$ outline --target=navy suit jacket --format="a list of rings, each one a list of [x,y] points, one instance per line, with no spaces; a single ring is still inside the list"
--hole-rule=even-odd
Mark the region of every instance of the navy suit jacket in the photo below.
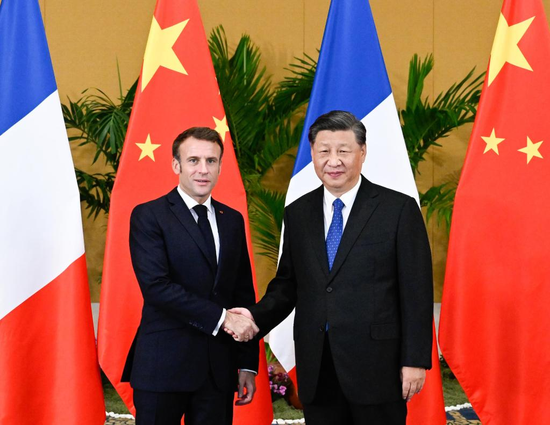
[[[401,400],[400,370],[402,366],[431,368],[433,294],[431,259],[429,244],[422,216],[413,198],[374,184],[362,177],[362,182],[348,219],[332,268],[329,272],[325,241],[322,186],[300,198],[286,208],[283,250],[276,276],[268,286],[266,294],[258,304],[250,308],[262,335],[268,332],[281,321],[295,308],[294,333],[298,382],[301,400],[305,403],[313,401],[319,376],[327,323],[332,356],[341,387],[349,400],[358,404],[375,404]]]
[[[133,388],[149,391],[166,392],[193,391],[199,388],[211,370],[218,387],[225,390],[235,390],[237,383],[237,369],[258,370],[259,347],[257,342],[237,343],[221,329],[216,336],[211,336],[225,308],[254,304],[255,298],[243,218],[240,213],[212,199],[212,204],[215,209],[220,242],[218,266],[210,262],[205,242],[197,224],[179,193],[174,189],[163,197],[137,206],[132,213],[130,223],[130,248],[133,267],[144,299],[141,322],[128,357],[123,375],[123,381],[130,381]]]

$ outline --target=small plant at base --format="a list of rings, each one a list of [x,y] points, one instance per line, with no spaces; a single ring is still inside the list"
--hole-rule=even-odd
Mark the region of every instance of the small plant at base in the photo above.
[[[274,365],[268,365],[268,373],[272,398],[273,402],[278,399],[283,398],[288,395],[288,391],[292,383],[287,373],[281,372],[276,372],[276,369]]]

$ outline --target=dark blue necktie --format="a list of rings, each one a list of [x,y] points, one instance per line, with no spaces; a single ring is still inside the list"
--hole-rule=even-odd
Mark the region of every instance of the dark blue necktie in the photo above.
[[[208,253],[211,261],[214,266],[217,266],[216,251],[214,237],[210,223],[208,219],[207,213],[208,211],[206,206],[200,204],[193,207],[198,216],[198,226],[202,234],[207,247]]]
[[[333,201],[333,215],[331,224],[329,228],[326,240],[326,246],[329,266],[329,270],[331,270],[334,262],[343,231],[343,219],[342,210],[345,204],[338,198]]]

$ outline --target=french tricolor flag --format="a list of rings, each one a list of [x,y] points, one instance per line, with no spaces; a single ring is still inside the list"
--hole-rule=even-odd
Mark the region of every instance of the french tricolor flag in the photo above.
[[[0,5],[0,407],[0,424],[48,424],[59,423],[104,424],[105,412],[93,328],[85,259],[79,193],[39,6],[37,0],[3,0]]]
[[[307,134],[310,127],[319,116],[333,110],[343,110],[351,112],[363,122],[367,130],[367,155],[362,172],[372,182],[406,194],[418,200],[418,193],[409,161],[396,107],[384,62],[371,10],[368,0],[332,0],[328,16],[309,105],[295,164],[286,199],[286,205],[318,187],[321,183],[314,171]],[[437,350],[434,339],[433,369],[428,373],[428,378],[422,394],[415,397],[409,405],[408,425],[434,425],[446,424]],[[295,366],[295,360],[292,328],[294,317],[294,312],[268,335],[270,348],[285,369],[290,372]]]

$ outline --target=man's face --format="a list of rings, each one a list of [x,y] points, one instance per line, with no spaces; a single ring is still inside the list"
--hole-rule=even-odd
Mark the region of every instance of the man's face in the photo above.
[[[316,174],[330,193],[338,197],[350,190],[358,181],[364,161],[366,157],[366,146],[358,144],[352,130],[344,131],[335,131],[323,130],[318,133],[311,149],[312,158]]]
[[[221,148],[215,143],[190,137],[183,142],[179,147],[180,160],[173,159],[172,164],[173,172],[179,175],[179,185],[182,190],[198,202],[203,203],[208,198],[217,182],[221,167]]]

